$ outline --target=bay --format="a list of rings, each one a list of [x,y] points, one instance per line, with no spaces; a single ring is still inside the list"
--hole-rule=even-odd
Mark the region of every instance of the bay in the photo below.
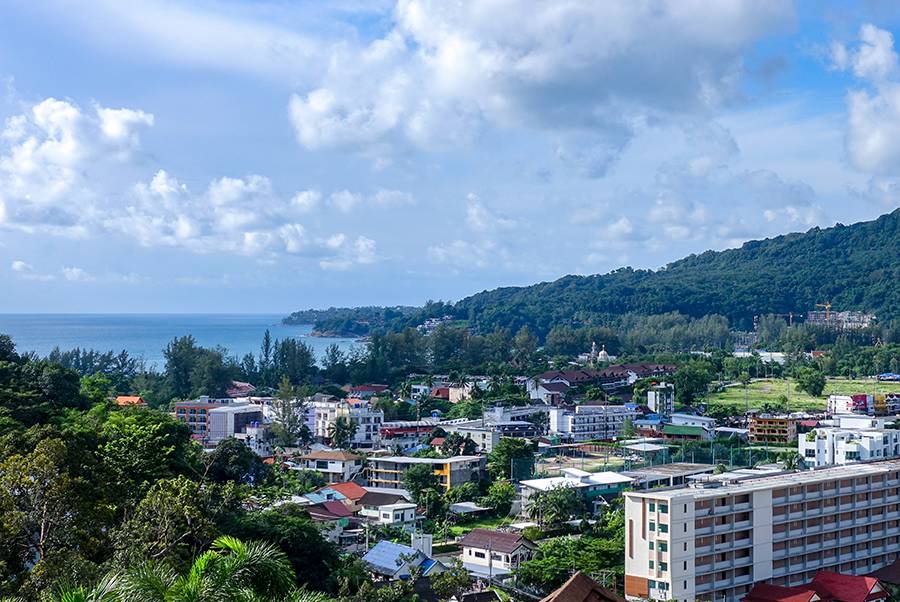
[[[281,325],[282,315],[270,314],[0,314],[0,334],[10,334],[19,353],[32,352],[44,357],[57,346],[62,350],[77,348],[119,352],[124,349],[131,355],[144,360],[146,367],[161,370],[164,366],[163,349],[176,336],[192,335],[199,345],[206,347],[223,346],[232,355],[239,358],[248,353],[258,354],[264,333],[268,328],[273,339],[298,338],[312,347],[317,359],[321,359],[326,347],[336,343],[344,352],[363,345],[350,338],[311,337],[312,325]]]

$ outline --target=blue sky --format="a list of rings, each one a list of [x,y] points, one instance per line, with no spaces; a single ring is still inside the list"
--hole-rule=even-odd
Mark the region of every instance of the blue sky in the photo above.
[[[632,266],[654,269],[689,253],[735,246],[748,239],[873,218],[900,205],[900,76],[895,39],[900,12],[892,2],[637,1],[592,3],[491,0],[455,3],[416,0],[331,2],[267,0],[217,2],[13,0],[0,9],[0,312],[280,312],[333,305],[418,304],[427,299],[457,299],[480,290]]]

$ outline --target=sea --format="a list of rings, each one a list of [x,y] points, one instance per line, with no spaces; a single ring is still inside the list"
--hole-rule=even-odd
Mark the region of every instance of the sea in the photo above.
[[[248,352],[258,354],[265,331],[269,329],[272,339],[297,338],[310,345],[319,361],[330,344],[337,344],[344,352],[364,345],[351,338],[340,338],[311,336],[313,325],[285,325],[280,322],[284,315],[266,314],[0,314],[0,333],[11,336],[19,353],[32,352],[43,357],[57,347],[64,351],[75,348],[120,352],[124,350],[135,357],[143,360],[147,369],[161,370],[164,366],[163,350],[174,337],[192,335],[199,345],[206,347],[222,346],[228,350],[228,354],[240,358]]]

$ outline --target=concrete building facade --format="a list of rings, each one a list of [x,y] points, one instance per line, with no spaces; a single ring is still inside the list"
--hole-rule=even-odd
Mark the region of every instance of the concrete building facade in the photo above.
[[[807,466],[817,467],[846,464],[860,461],[879,460],[900,457],[900,430],[885,428],[885,419],[856,415],[836,416],[832,426],[821,426],[798,438],[798,452],[803,458]]]
[[[810,581],[820,569],[850,574],[867,574],[891,562],[900,551],[900,461],[893,460],[735,480],[710,482],[679,487],[625,493],[625,590],[627,599],[674,600],[680,602],[739,601],[757,581],[793,587]]]
[[[479,481],[486,467],[486,456],[458,456],[447,458],[425,458],[398,456],[369,457],[368,476],[368,482],[371,487],[394,489],[404,489],[404,472],[416,464],[426,464],[430,466],[440,482],[445,491],[468,482]]]
[[[633,420],[639,416],[637,411],[621,405],[578,405],[574,411],[559,409],[551,409],[549,415],[549,431],[573,442],[581,442],[593,440],[611,440],[623,435],[625,425],[628,420]]]

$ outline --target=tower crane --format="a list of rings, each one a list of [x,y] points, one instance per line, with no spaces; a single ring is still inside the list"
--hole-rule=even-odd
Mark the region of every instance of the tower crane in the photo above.
[[[824,303],[816,304],[815,307],[820,308],[824,308],[826,312],[826,321],[830,321],[830,310],[832,306],[831,302],[828,302]]]

